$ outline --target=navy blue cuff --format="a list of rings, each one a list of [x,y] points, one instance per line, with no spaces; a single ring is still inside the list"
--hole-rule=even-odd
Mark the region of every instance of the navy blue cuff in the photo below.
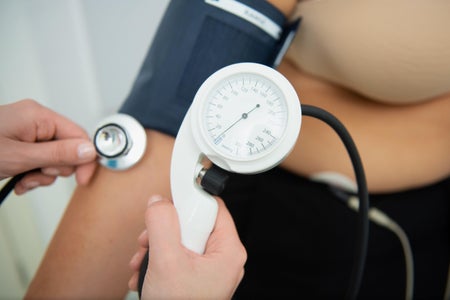
[[[276,40],[258,27],[239,17],[214,6],[208,4],[201,0],[172,0],[167,9],[136,80],[128,97],[121,108],[120,111],[136,118],[144,127],[154,129],[175,136],[190,105],[199,87],[207,77],[222,67],[239,62],[255,62],[271,66],[275,59],[280,41]],[[259,0],[242,0],[238,2],[242,2],[263,14],[283,28],[286,21],[284,15],[267,1]]]

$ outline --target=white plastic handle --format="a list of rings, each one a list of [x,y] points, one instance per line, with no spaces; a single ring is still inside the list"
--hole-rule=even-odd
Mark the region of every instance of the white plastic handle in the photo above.
[[[216,219],[218,207],[217,201],[208,193],[201,188],[196,182],[197,175],[201,168],[200,161],[202,154],[195,141],[192,135],[191,128],[190,110],[185,117],[175,141],[171,164],[171,190],[174,204],[178,214],[180,223],[182,242],[184,246],[193,251],[200,254],[204,253],[205,247],[210,234],[214,227]]]

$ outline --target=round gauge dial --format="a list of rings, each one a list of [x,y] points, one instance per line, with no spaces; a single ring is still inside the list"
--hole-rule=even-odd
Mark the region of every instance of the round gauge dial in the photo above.
[[[239,160],[253,159],[266,154],[274,148],[285,132],[288,116],[285,96],[273,82],[258,74],[246,73],[238,73],[228,77],[215,86],[205,100],[203,115],[203,129],[210,145],[221,154],[227,157]]]
[[[285,77],[275,70],[269,67],[254,63],[239,63],[224,68],[211,75],[202,85],[196,95],[192,107],[192,131],[196,141],[203,153],[215,163],[225,169],[242,173],[255,173],[271,168],[280,162],[290,151],[296,142],[300,127],[301,119],[300,104],[295,90]]]

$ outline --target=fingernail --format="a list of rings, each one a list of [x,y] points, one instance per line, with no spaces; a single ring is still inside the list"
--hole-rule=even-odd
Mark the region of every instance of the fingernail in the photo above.
[[[30,190],[39,186],[40,185],[39,182],[35,181],[31,181],[24,183],[24,188],[25,186],[26,190]]]
[[[51,176],[57,176],[61,173],[60,172],[57,168],[53,168],[49,167],[50,168],[44,168],[41,170],[43,174]]]
[[[152,205],[152,204],[157,202],[163,200],[163,197],[160,195],[155,195],[151,196],[148,202],[148,206]]]
[[[89,143],[85,143],[78,146],[78,157],[81,159],[91,159],[95,158],[96,154],[96,152],[95,147],[91,144]]]

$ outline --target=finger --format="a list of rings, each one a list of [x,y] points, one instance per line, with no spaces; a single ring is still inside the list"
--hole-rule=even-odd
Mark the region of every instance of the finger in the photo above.
[[[87,185],[91,180],[96,170],[97,164],[96,162],[91,162],[91,163],[80,165],[76,167],[76,180],[78,184],[83,185]]]
[[[205,255],[214,258],[220,257],[220,263],[228,267],[224,271],[224,277],[234,281],[236,290],[244,275],[244,268],[247,258],[247,253],[239,238],[234,222],[230,213],[222,199],[217,198],[218,204],[218,212],[215,227],[207,243]]]
[[[228,240],[232,239],[240,243],[239,237],[234,222],[230,213],[222,199],[216,197],[218,204],[218,210],[217,214],[216,223],[211,237],[208,242],[208,244],[212,243],[216,243],[223,239],[216,239],[215,236],[224,236]]]
[[[128,286],[130,290],[136,291],[138,286],[139,273],[140,271],[141,265],[146,254],[148,250],[148,241],[147,230],[145,230],[139,235],[138,240],[140,247],[136,253],[133,256],[129,263],[130,268],[133,270],[133,274],[128,283]]]
[[[60,114],[43,106],[42,107],[43,109],[39,111],[40,115],[36,117],[37,135],[37,141],[46,140],[58,139],[79,138],[89,139],[89,136],[85,130],[74,122]]]
[[[57,139],[78,138],[89,139],[89,134],[81,127],[72,121],[61,115],[52,111],[49,112],[53,114],[54,114],[54,118],[53,118],[56,129],[55,138]]]
[[[141,247],[134,255],[131,260],[130,259],[129,265],[131,269],[138,272],[140,269],[140,267],[145,256],[148,250],[148,248]]]
[[[56,179],[56,177],[43,174],[40,172],[34,172],[29,174],[28,174],[21,180],[15,185],[15,189],[14,190],[17,195],[21,195],[40,186],[47,186],[53,183]]]
[[[233,291],[231,295],[234,295],[236,291],[236,289],[237,289],[245,274],[245,270],[242,266],[242,268],[237,278],[235,286]]]
[[[41,169],[41,172],[46,175],[55,177],[60,176],[67,177],[71,175],[75,172],[75,167],[69,166],[57,166],[53,167],[46,167]]]
[[[47,141],[57,139],[78,138],[89,139],[89,136],[85,130],[72,121],[56,112],[31,99],[25,99],[14,104],[13,111],[18,111],[22,112],[18,116],[16,129],[19,129],[17,138],[22,141],[32,142],[43,141]]]
[[[131,291],[137,291],[138,286],[138,282],[139,274],[138,272],[134,272],[128,283],[128,286]]]
[[[69,139],[67,140],[53,141],[37,143],[21,143],[15,147],[20,151],[24,165],[29,169],[39,168],[51,166],[73,166],[83,164],[94,161],[96,157],[96,151],[94,145],[89,141],[78,139]]]
[[[138,240],[138,242],[141,247],[148,248],[148,234],[147,230],[145,230],[139,235]]]
[[[206,248],[205,255],[213,257],[217,255],[221,256],[221,260],[232,266],[235,266],[242,269],[247,259],[247,254],[245,248],[241,242],[233,220],[231,215],[222,199],[216,198],[218,202],[218,212],[215,227],[207,243]]]
[[[178,218],[175,208],[171,202],[161,196],[154,196],[150,198],[145,216],[145,221],[147,229],[149,244],[149,250],[156,262],[161,254],[164,258],[165,254],[173,253],[181,249],[181,237]]]

